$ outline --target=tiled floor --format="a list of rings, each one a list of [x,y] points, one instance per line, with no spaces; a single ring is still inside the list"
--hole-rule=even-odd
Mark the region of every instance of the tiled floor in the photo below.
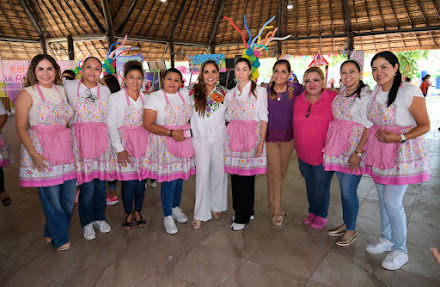
[[[382,269],[380,264],[385,255],[370,255],[365,252],[366,245],[375,239],[380,229],[380,224],[377,194],[371,178],[364,176],[359,187],[360,207],[357,226],[358,240],[349,247],[341,248],[334,244],[336,238],[328,236],[326,230],[316,231],[302,225],[301,220],[307,213],[307,202],[304,183],[299,171],[295,154],[292,158],[284,188],[282,206],[287,215],[284,226],[276,227],[270,223],[267,205],[265,176],[256,177],[255,218],[243,231],[235,232],[229,229],[233,212],[231,207],[220,220],[212,220],[203,224],[200,230],[193,230],[190,223],[178,224],[179,233],[173,236],[165,234],[163,227],[159,187],[147,189],[143,213],[148,225],[142,229],[135,226],[128,233],[120,228],[123,217],[123,208],[121,204],[106,208],[106,213],[113,230],[107,234],[98,234],[94,241],[86,241],[82,236],[76,206],[70,230],[72,249],[67,252],[58,252],[51,245],[47,245],[42,235],[44,217],[36,190],[18,187],[17,170],[19,164],[5,169],[6,185],[14,203],[8,207],[0,206],[0,286],[229,286],[406,286],[440,286],[440,266],[435,263],[429,251],[429,246],[440,246],[440,132],[436,130],[440,123],[440,98],[432,98],[427,100],[432,122],[432,131],[426,135],[431,165],[431,181],[409,187],[404,199],[408,219],[408,244],[410,261],[401,270],[393,272]],[[342,213],[337,180],[335,176],[332,185],[328,228],[341,224]],[[194,177],[185,182],[182,206],[187,215],[192,215],[194,200]],[[19,157],[19,143],[14,128],[14,117],[10,117],[4,131],[13,147],[17,161]]]

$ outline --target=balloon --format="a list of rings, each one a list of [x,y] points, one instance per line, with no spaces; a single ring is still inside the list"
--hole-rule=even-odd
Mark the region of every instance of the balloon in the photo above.
[[[257,71],[253,72],[252,75],[253,79],[257,79],[259,76],[259,72]]]
[[[247,49],[246,51],[246,55],[251,56],[253,55],[253,50],[251,49]]]
[[[253,52],[253,55],[258,58],[261,56],[261,52],[256,50]]]
[[[250,57],[246,55],[243,55],[243,58],[245,58],[249,60]]]
[[[254,62],[256,59],[257,58],[253,55],[249,57],[249,60],[252,62]]]
[[[244,49],[242,55],[243,57],[248,55],[246,53],[247,51],[247,49]]]
[[[253,62],[252,65],[253,67],[258,68],[259,68],[261,64],[260,63],[258,59],[255,59],[257,60]]]
[[[253,65],[252,67],[252,72],[253,74],[256,70],[256,69]]]

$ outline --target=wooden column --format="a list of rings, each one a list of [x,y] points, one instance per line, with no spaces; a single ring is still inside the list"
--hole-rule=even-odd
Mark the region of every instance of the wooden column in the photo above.
[[[174,46],[174,42],[172,39],[169,43],[170,51],[170,57],[171,67],[174,68],[175,66],[175,59]]]
[[[42,51],[43,54],[47,54],[47,45],[44,37],[41,37],[40,39],[40,43]]]
[[[114,43],[116,42],[115,39],[115,34],[113,29],[113,25],[111,15],[110,13],[108,0],[102,0],[102,5],[104,14],[105,22],[106,20],[106,25],[107,31],[106,29],[107,40],[109,47]]]
[[[67,38],[68,50],[68,54],[69,60],[74,60],[75,57],[74,52],[74,46],[73,39],[71,35],[68,35]]]
[[[213,42],[210,46],[210,52],[211,54],[215,54],[216,53],[215,50],[215,45]]]

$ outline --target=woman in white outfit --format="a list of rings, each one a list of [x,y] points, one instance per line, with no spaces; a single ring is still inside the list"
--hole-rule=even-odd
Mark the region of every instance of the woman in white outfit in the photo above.
[[[209,60],[203,63],[198,79],[198,83],[190,89],[189,94],[193,102],[193,106],[191,120],[191,127],[193,135],[193,144],[195,151],[195,158],[197,171],[196,180],[196,191],[195,198],[194,219],[192,225],[194,229],[199,229],[202,221],[209,221],[213,217],[219,219],[222,212],[227,210],[227,197],[228,179],[227,175],[224,171],[224,151],[223,147],[225,138],[225,113],[227,106],[225,101],[226,89],[217,84],[219,77],[219,68],[215,61]]]

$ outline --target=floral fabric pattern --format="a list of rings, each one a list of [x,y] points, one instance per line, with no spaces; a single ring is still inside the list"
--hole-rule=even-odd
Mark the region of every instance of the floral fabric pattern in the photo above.
[[[224,103],[224,99],[227,92],[225,88],[219,85],[215,85],[214,89],[207,95],[207,105],[206,109],[205,114],[208,117],[213,113],[219,109]],[[194,100],[194,91],[192,86],[189,91],[189,94],[192,100]]]

